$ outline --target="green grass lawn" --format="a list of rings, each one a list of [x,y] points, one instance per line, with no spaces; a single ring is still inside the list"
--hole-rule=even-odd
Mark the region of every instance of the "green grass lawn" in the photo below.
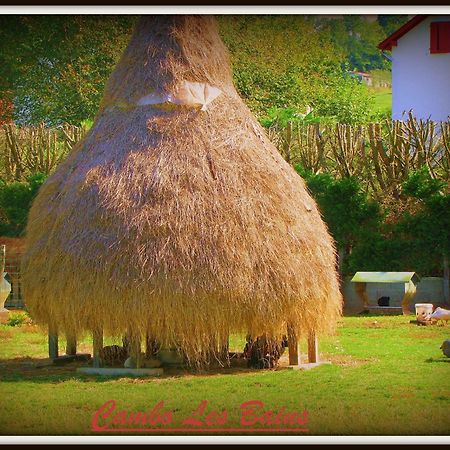
[[[443,356],[439,347],[444,339],[449,338],[450,328],[437,326],[419,327],[409,323],[410,317],[366,317],[344,317],[336,335],[320,340],[321,358],[331,360],[333,365],[324,365],[309,371],[294,371],[284,368],[274,370],[220,369],[207,374],[184,373],[157,378],[119,378],[111,379],[77,374],[73,367],[36,367],[36,362],[46,357],[46,336],[35,326],[25,325],[18,327],[0,326],[0,435],[29,435],[36,434],[69,435],[91,434],[91,419],[95,411],[106,401],[115,399],[118,408],[130,411],[150,411],[159,401],[164,401],[164,410],[174,412],[171,427],[186,427],[182,423],[203,400],[208,400],[206,412],[227,410],[228,418],[224,427],[231,428],[241,427],[239,406],[245,401],[261,400],[265,408],[277,412],[284,406],[287,411],[308,411],[307,435],[447,435],[450,428],[450,360]],[[85,340],[79,346],[80,351],[90,351],[90,340]],[[241,347],[243,339],[233,336],[232,343],[234,347]]]
[[[372,92],[374,96],[373,111],[379,114],[386,116],[390,116],[392,111],[392,90],[387,88],[383,89],[379,88]]]

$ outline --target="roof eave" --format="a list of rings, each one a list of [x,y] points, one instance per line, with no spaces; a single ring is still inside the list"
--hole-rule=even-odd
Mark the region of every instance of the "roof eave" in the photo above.
[[[427,15],[416,15],[380,43],[378,44],[378,48],[381,50],[391,51],[393,47],[397,45],[397,41],[403,36],[426,18],[429,16]]]

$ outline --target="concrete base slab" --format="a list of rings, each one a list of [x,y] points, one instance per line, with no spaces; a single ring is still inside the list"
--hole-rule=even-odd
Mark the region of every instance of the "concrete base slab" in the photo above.
[[[320,361],[322,362],[312,363],[305,363],[297,365],[292,365],[287,367],[288,369],[295,370],[308,370],[312,369],[321,365],[329,365],[332,363],[329,361]]]
[[[408,312],[404,312],[402,308],[403,307],[389,306],[370,306],[366,309],[372,314],[383,315],[407,315],[410,313]]]
[[[53,366],[53,359],[49,358],[44,359],[40,360],[39,361],[35,363],[35,367],[40,368],[42,367]]]
[[[134,368],[103,368],[85,367],[77,368],[77,372],[93,375],[112,376],[117,376],[121,375],[126,376],[128,375],[133,376],[159,376],[163,375],[164,371],[162,368],[142,368],[138,369]]]

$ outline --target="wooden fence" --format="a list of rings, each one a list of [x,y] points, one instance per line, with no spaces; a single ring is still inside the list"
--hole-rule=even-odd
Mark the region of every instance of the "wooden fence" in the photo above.
[[[340,177],[355,176],[363,180],[375,196],[397,195],[399,186],[405,179],[410,170],[417,169],[425,165],[433,178],[450,181],[450,122],[417,121],[411,114],[406,121],[387,121],[362,125],[309,125],[289,123],[283,128],[275,125],[268,130],[268,134],[286,160],[293,165],[300,164],[306,169],[315,173],[326,172]],[[86,129],[70,125],[65,125],[55,128],[47,128],[42,125],[36,127],[22,128],[9,124],[0,128],[0,178],[6,181],[22,181],[27,175],[39,172],[49,174],[65,157],[72,148],[86,133]]]
[[[287,161],[294,165],[299,164],[305,169],[317,173],[330,173],[340,177],[357,176],[377,200],[390,196],[394,199],[398,198],[401,183],[405,181],[409,171],[426,166],[432,178],[450,181],[450,122],[419,121],[411,115],[404,121],[395,121],[387,120],[383,122],[364,125],[307,125],[290,123],[284,128],[273,126],[269,131],[269,135]]]
[[[0,178],[6,181],[23,181],[28,175],[40,172],[46,174],[50,174],[65,157],[72,147],[85,135],[86,129],[67,124],[56,128],[47,128],[43,125],[32,127],[18,127],[12,124],[6,124],[0,130]]]

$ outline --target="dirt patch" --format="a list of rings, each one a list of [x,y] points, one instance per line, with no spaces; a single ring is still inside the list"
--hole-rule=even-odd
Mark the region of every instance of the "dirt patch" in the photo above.
[[[439,333],[431,331],[422,331],[424,332],[417,330],[419,331],[411,332],[403,336],[404,338],[423,339],[434,339],[440,336]]]
[[[370,320],[372,321],[365,322],[364,325],[367,328],[383,328],[383,326],[379,321],[375,320]]]
[[[26,379],[38,378],[52,376],[65,376],[76,373],[76,368],[82,365],[79,363],[70,363],[63,366],[45,365],[47,360],[46,359],[26,358],[15,358],[13,359],[8,359],[0,360],[0,372],[1,374],[0,379],[4,380],[13,377],[19,376]]]
[[[395,400],[406,399],[411,399],[416,397],[415,391],[416,390],[410,387],[396,387],[394,393],[393,391],[392,396],[391,398]]]
[[[0,340],[9,340],[13,339],[14,334],[13,334],[12,330],[0,330]]]
[[[337,355],[326,354],[322,355],[324,360],[329,361],[333,364],[346,367],[356,367],[374,362],[379,361],[375,358],[367,359],[358,359],[353,357],[349,355]]]
[[[362,328],[381,329],[394,329],[405,328],[411,325],[408,321],[412,319],[407,316],[403,316],[403,320],[399,320],[397,316],[391,318],[388,316],[380,316],[376,317],[372,317],[368,320],[362,323]]]

